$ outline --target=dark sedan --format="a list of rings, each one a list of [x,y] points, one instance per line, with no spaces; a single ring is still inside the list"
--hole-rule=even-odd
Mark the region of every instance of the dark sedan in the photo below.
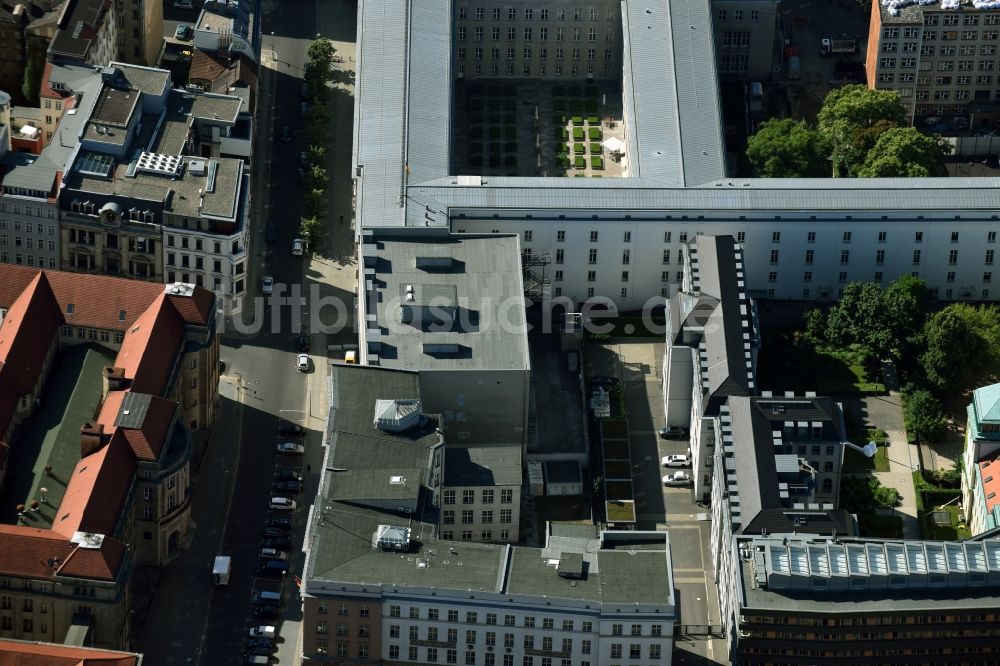
[[[301,482],[297,480],[288,480],[286,481],[275,481],[272,486],[273,491],[285,494],[289,493],[296,494],[302,492],[303,486]]]
[[[283,549],[287,549],[291,548],[291,540],[287,537],[272,537],[262,539],[261,546],[265,548]]]

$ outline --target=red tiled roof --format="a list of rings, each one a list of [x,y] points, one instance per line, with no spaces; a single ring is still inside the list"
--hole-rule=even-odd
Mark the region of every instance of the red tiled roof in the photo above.
[[[108,535],[113,534],[135,475],[135,460],[123,433],[116,433],[105,446],[78,462],[69,481],[52,526],[53,531],[69,538],[79,531]]]
[[[65,560],[76,547],[65,537],[50,530],[18,525],[0,524],[0,543],[2,543],[3,557],[0,557],[0,573],[10,575],[42,579],[54,577],[56,569],[49,566],[49,559]]]
[[[230,58],[221,56],[217,53],[208,53],[200,49],[194,49],[190,65],[189,76],[189,80],[202,80],[213,81],[220,75],[228,69],[230,65]]]
[[[27,287],[35,276],[42,273],[46,276],[65,324],[119,331],[127,329],[167,288],[164,284],[107,276],[82,274],[32,268],[0,263],[0,307],[9,307]],[[192,296],[169,296],[176,310],[186,323],[206,326],[214,306],[214,293],[196,286]],[[66,313],[68,304],[73,304],[73,314]],[[120,319],[121,310],[125,311],[124,320]]]
[[[140,654],[46,643],[0,639],[0,666],[138,666]]]
[[[978,464],[983,483],[984,495],[987,513],[992,511],[995,506],[1000,503],[1000,450],[992,456],[979,462]]]
[[[40,94],[41,98],[62,99],[72,94],[68,91],[58,91],[51,87],[50,82],[50,78],[52,70],[52,63],[46,61],[40,85]]]
[[[93,548],[77,547],[73,552],[64,562],[57,573],[63,576],[101,580],[115,580],[125,555],[125,544],[118,540],[105,537],[100,548]]]
[[[196,288],[190,297],[174,295],[168,295],[168,299],[174,307],[178,314],[185,323],[203,326],[207,326],[213,314],[215,295],[211,292],[202,288]]]
[[[124,369],[125,377],[132,380],[131,391],[160,395],[166,389],[173,367],[177,350],[183,341],[183,329],[181,321],[176,317],[176,310],[167,304],[165,295],[161,295],[134,323],[126,332],[114,365]]]
[[[140,428],[120,428],[135,457],[144,461],[156,461],[167,439],[169,428],[178,404],[173,401],[156,396],[150,396],[150,402],[144,419]],[[104,427],[104,433],[113,433],[116,429],[115,422],[121,410],[127,391],[111,391],[104,400],[98,420]]]
[[[58,306],[44,274],[38,273],[9,308],[0,325],[0,383],[19,396],[30,393],[36,385],[45,360],[60,324]]]

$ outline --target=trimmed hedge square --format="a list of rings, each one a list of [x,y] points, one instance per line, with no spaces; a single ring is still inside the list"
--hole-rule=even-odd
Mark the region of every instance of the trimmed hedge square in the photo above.
[[[585,133],[583,127],[573,127],[573,139],[576,141],[583,141],[585,138]]]
[[[604,161],[603,157],[597,156],[591,156],[591,167],[595,169],[604,170]]]
[[[569,136],[569,132],[567,128],[563,126],[558,128],[557,132],[557,136],[560,140],[564,142],[568,140]]]
[[[573,177],[585,178],[586,176],[586,174],[578,173],[573,175],[575,176]]]
[[[573,149],[574,154],[581,155],[586,153],[586,149],[585,144],[581,143],[575,143],[574,146],[574,151]]]
[[[584,123],[583,117],[579,115],[576,115],[572,117],[572,122],[574,126],[579,126],[583,127]]]
[[[599,126],[600,124],[600,119],[595,115],[592,115],[588,116],[587,121],[589,125]]]
[[[600,155],[603,150],[602,144],[594,142],[589,144],[589,153],[596,155]]]
[[[574,167],[578,169],[586,169],[586,158],[582,156],[576,156],[574,159]]]
[[[588,138],[592,141],[600,141],[602,138],[602,129],[599,127],[588,127]]]

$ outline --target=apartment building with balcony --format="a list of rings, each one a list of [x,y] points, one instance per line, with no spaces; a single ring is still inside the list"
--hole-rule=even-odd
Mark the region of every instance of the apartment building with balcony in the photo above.
[[[73,636],[99,647],[120,648],[129,641],[129,580],[135,564],[163,565],[179,553],[191,529],[189,477],[191,429],[205,426],[212,417],[218,374],[218,341],[214,334],[214,298],[210,292],[187,286],[165,286],[98,276],[88,276],[0,265],[0,308],[5,313],[0,328],[0,458],[5,494],[20,501],[0,515],[0,550],[12,554],[0,563],[0,637],[59,642]],[[40,448],[36,441],[44,437],[50,445]],[[212,386],[196,387],[200,378]]]
[[[971,534],[976,535],[993,530],[1000,526],[1000,446],[1000,384],[993,384],[973,390],[972,400],[967,409],[967,419],[964,449],[962,459],[962,505]]]
[[[1000,585],[1000,539],[968,540],[961,543],[864,539],[776,533],[772,536],[737,537],[731,545],[737,566],[733,581],[736,592],[722,607],[723,618],[732,622],[729,662],[749,666],[769,664],[983,664],[996,663],[1000,644],[998,589]]]
[[[913,4],[893,12],[881,3],[872,5],[869,31],[866,68],[869,88],[896,90],[900,95],[908,121],[918,125],[930,116],[950,121],[957,118],[976,131],[989,131],[995,128],[1000,117],[1000,81],[998,72],[1000,36],[1000,9],[989,7],[978,8],[971,1],[963,0],[954,7],[946,8],[943,3]]]

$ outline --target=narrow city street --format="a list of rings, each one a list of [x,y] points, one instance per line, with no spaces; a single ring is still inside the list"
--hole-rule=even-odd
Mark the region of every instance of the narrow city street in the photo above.
[[[342,349],[353,342],[353,294],[356,281],[351,223],[351,158],[353,114],[353,87],[336,86],[331,97],[332,133],[327,167],[330,178],[329,232],[324,245],[303,259],[290,253],[301,210],[302,188],[296,177],[299,153],[306,149],[305,122],[299,115],[303,69],[309,44],[318,34],[332,39],[345,68],[354,69],[355,4],[344,2],[314,4],[316,33],[302,34],[304,23],[265,0],[264,33],[257,113],[257,141],[253,169],[250,293],[261,297],[260,282],[265,275],[274,277],[275,295],[294,299],[249,299],[238,322],[227,322],[222,337],[223,378],[220,387],[220,410],[193,481],[192,517],[197,526],[190,547],[164,569],[144,629],[134,639],[148,664],[197,664],[211,666],[242,663],[243,642],[249,625],[272,624],[279,628],[275,664],[297,664],[301,612],[295,580],[302,574],[304,525],[319,476],[326,405],[325,381],[329,359],[342,358]],[[274,471],[288,468],[304,477],[304,492],[297,496],[298,508],[289,514],[292,522],[289,575],[264,580],[255,576],[265,518],[282,514],[267,511]],[[279,418],[303,425],[305,456],[277,456]],[[260,590],[282,590],[283,604],[278,618],[257,618],[252,615],[251,594]],[[216,554],[233,556],[229,586],[213,587],[210,572]],[[309,335],[311,363],[308,373],[295,370],[299,330]],[[267,223],[275,225],[278,239],[269,244],[264,241]],[[286,124],[291,128],[292,142],[277,140]],[[319,308],[324,299],[339,305]],[[169,594],[182,588],[186,594]]]

